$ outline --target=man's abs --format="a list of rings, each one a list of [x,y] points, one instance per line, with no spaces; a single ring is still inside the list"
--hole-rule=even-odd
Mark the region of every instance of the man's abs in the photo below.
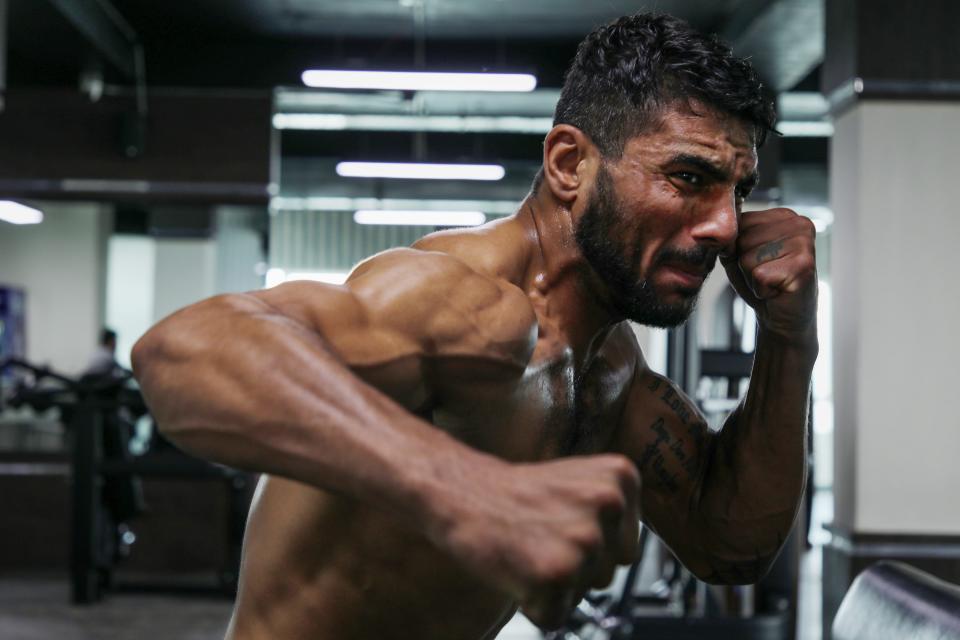
[[[402,527],[388,515],[298,483],[274,477],[262,479],[250,515],[245,541],[239,595],[227,640],[373,639],[410,638],[425,639],[492,638],[514,611],[516,606],[504,595],[486,587],[418,533]]]

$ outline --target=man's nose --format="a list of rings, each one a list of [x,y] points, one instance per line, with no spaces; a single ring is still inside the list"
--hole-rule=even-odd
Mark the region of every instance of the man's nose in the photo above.
[[[693,239],[699,244],[716,250],[721,253],[733,253],[735,249],[735,243],[738,233],[738,214],[735,196],[731,193],[718,193],[716,197],[706,202],[697,219],[692,230]]]

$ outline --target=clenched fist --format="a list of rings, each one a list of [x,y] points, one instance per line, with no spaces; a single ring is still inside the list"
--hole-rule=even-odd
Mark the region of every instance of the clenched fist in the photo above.
[[[738,293],[756,312],[761,327],[791,341],[805,341],[816,331],[817,281],[815,254],[815,227],[809,219],[785,208],[742,213],[734,254],[721,255],[721,259],[731,283]]]
[[[534,623],[547,629],[559,626],[588,589],[609,585],[617,565],[634,561],[638,537],[640,479],[634,464],[619,454],[568,458],[544,463],[518,465],[491,461],[485,462],[479,479],[471,469],[469,475],[484,483],[465,495],[439,542],[464,565],[489,584],[507,592],[520,603],[522,612]]]

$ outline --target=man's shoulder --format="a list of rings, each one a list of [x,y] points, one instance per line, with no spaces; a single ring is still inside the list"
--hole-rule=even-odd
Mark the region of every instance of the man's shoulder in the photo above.
[[[633,327],[629,321],[623,320],[615,325],[606,339],[604,345],[605,352],[613,352],[621,355],[637,365],[641,365],[645,364],[642,350],[636,334]]]
[[[487,358],[525,365],[532,353],[537,333],[537,318],[527,295],[506,279],[482,271],[456,255],[442,251],[415,249],[394,249],[377,255],[360,264],[350,276],[347,285],[364,304],[374,324],[388,327],[414,339],[420,344],[424,355],[433,357],[456,356]]]

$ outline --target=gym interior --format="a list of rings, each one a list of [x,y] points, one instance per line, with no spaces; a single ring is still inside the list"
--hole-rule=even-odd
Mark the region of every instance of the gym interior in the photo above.
[[[668,13],[722,39],[754,65],[778,111],[777,131],[759,151],[760,180],[743,209],[791,208],[816,225],[819,353],[809,402],[807,490],[794,527],[771,571],[755,585],[719,586],[701,582],[649,531],[641,530],[642,558],[582,601],[561,630],[543,632],[517,613],[497,638],[668,638],[814,640],[960,638],[960,420],[947,405],[960,356],[960,303],[951,255],[959,232],[954,151],[960,147],[960,5],[946,0],[707,0],[514,2],[455,0],[0,0],[0,597],[0,637],[14,639],[223,638],[231,616],[248,509],[257,483],[257,475],[189,456],[160,434],[130,372],[132,347],[152,325],[179,309],[218,294],[261,290],[300,279],[340,285],[357,262],[440,229],[475,226],[513,214],[538,172],[566,68],[584,36],[597,26],[642,9]],[[716,429],[748,387],[757,332],[756,316],[715,269],[688,324],[674,330],[633,327],[648,364],[684,389]]]

